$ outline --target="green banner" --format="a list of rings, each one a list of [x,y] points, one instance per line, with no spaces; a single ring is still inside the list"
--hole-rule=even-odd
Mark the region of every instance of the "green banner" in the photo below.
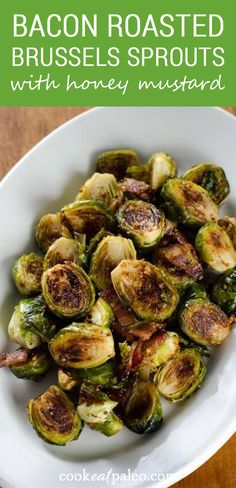
[[[220,1],[216,0],[129,0],[125,1],[89,0],[85,1],[75,0],[50,0],[39,3],[28,0],[11,0],[0,7],[0,56],[1,68],[0,91],[0,105],[16,106],[21,105],[57,106],[80,105],[111,105],[115,106],[128,105],[236,105],[236,38],[235,31],[236,3],[231,0]]]

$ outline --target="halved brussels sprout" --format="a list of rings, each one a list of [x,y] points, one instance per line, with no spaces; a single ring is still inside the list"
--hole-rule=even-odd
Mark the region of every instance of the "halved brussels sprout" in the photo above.
[[[133,178],[124,178],[119,184],[119,188],[121,189],[124,194],[125,197],[129,199],[136,199],[143,200],[149,202],[154,203],[156,199],[156,193],[152,186],[148,184],[143,181],[140,181]]]
[[[138,434],[151,433],[159,429],[163,419],[163,413],[158,391],[155,383],[136,380],[130,390],[127,399],[124,410],[124,422],[129,429]]]
[[[230,192],[230,187],[223,169],[215,164],[211,163],[201,163],[203,164],[196,165],[191,168],[182,176],[184,179],[192,181],[207,190],[213,201],[215,203],[218,205],[222,204],[225,199],[226,199]]]
[[[170,279],[177,288],[177,289],[182,290],[195,281],[202,278],[203,274],[203,271],[194,248],[186,239],[182,233],[176,228],[175,228],[164,236],[159,245],[154,251],[153,256],[153,260],[154,264],[162,268],[169,275]]]
[[[104,393],[100,391],[93,385],[86,383],[82,383],[80,390],[79,401],[78,405],[77,410],[79,414],[80,418],[89,424],[96,423],[104,423],[107,419],[110,414],[117,405],[118,403],[112,400]]]
[[[193,226],[198,227],[208,222],[215,222],[218,218],[218,209],[216,205],[212,200],[206,190],[200,186],[190,181],[179,178],[175,178],[167,181],[162,188],[161,195],[164,202],[164,207],[166,208],[167,212],[171,210],[171,214],[170,216],[173,220],[178,219],[179,221],[187,226]]]
[[[29,401],[27,407],[29,419],[33,427],[41,438],[48,443],[63,446],[72,441],[78,439],[80,433],[83,425],[74,405],[64,392],[58,387],[53,385],[48,388],[48,390],[34,399]]]
[[[177,355],[180,349],[180,339],[177,333],[169,331],[159,331],[154,333],[149,340],[145,342],[144,349],[144,354],[143,361],[147,363],[152,371],[161,365],[171,359]]]
[[[64,370],[60,368],[58,370],[58,385],[61,390],[66,391],[71,391],[76,388],[80,386],[81,382],[79,379],[73,377],[70,373],[70,372]]]
[[[116,385],[118,381],[117,376],[117,370],[116,372],[117,366],[115,360],[112,359],[99,366],[88,369],[82,369],[71,371],[72,376],[76,378],[81,381],[85,381],[91,384],[101,386],[111,386]]]
[[[235,249],[236,249],[236,218],[234,217],[230,217],[226,216],[224,217],[218,221],[219,226],[223,228],[228,235],[231,240],[233,244]]]
[[[139,200],[130,200],[120,207],[117,213],[117,218],[120,229],[133,239],[137,246],[145,249],[152,247],[158,243],[163,236],[165,231],[165,217],[163,212],[152,204]]]
[[[192,285],[188,286],[185,290],[183,295],[182,298],[183,303],[184,303],[191,299],[200,298],[207,299],[208,297],[206,290],[202,284],[198,283],[193,283]]]
[[[106,436],[109,437],[113,436],[119,433],[123,428],[123,423],[121,419],[113,412],[108,415],[108,416],[105,422],[92,423],[88,424],[91,429],[100,432]]]
[[[136,251],[132,240],[119,236],[107,236],[100,242],[95,252],[93,253],[90,266],[90,276],[97,289],[102,290],[111,284],[111,272],[122,260],[127,259],[136,259]]]
[[[205,224],[198,232],[196,237],[195,244],[197,250],[202,260],[213,270],[221,273],[228,270],[233,268],[236,264],[236,252],[230,239],[226,232],[216,223],[212,224]]]
[[[186,335],[199,344],[208,346],[221,344],[229,334],[231,329],[231,324],[228,318],[222,310],[216,305],[211,302],[207,299],[197,298],[199,299],[193,299],[186,302],[184,308],[180,314],[180,324],[181,328]]]
[[[113,235],[111,232],[107,231],[102,228],[102,229],[98,231],[95,235],[90,241],[87,247],[86,254],[87,258],[90,259],[90,258],[96,249],[98,245],[102,240],[104,237]]]
[[[55,213],[57,214],[52,214],[44,215],[40,220],[36,228],[36,240],[40,248],[46,253],[48,249],[53,242],[60,237],[73,238],[73,237],[69,229],[62,223],[60,213]]]
[[[15,365],[10,368],[12,373],[18,378],[23,379],[27,379],[36,381],[40,381],[45,375],[48,371],[52,365],[52,361],[47,351],[43,349],[38,348],[31,351],[26,361],[25,361],[20,364]]]
[[[67,368],[73,368],[77,369],[82,368],[93,368],[103,364],[111,358],[115,356],[114,343],[113,337],[110,329],[91,324],[81,323],[74,323],[60,330],[49,343],[49,349],[52,356],[56,363],[61,366]]]
[[[19,293],[26,296],[30,296],[34,294],[40,293],[41,289],[41,278],[43,270],[43,258],[34,253],[29,253],[31,254],[23,255],[14,263],[12,270],[12,277],[17,289]]]
[[[114,319],[114,317],[111,306],[101,297],[99,297],[92,308],[90,312],[87,316],[86,318],[86,322],[105,327],[110,327]]]
[[[108,207],[114,208],[114,201],[121,202],[122,200],[123,194],[122,190],[118,187],[116,179],[114,175],[110,173],[94,173],[92,177],[88,180],[85,183],[80,190],[75,200],[96,200],[104,202]]]
[[[212,294],[212,298],[214,302],[218,305],[229,315],[236,315],[236,268],[228,271],[220,276],[215,283],[213,287]]]
[[[42,296],[38,296],[38,297],[21,300],[17,306],[16,306],[8,327],[8,333],[11,340],[28,349],[33,349],[41,344],[42,341],[45,342],[52,338],[56,331],[56,327],[47,313],[47,309],[45,301]]]
[[[97,170],[101,173],[110,173],[114,175],[117,179],[121,179],[125,177],[126,173],[128,167],[133,166],[139,166],[140,164],[138,155],[132,150],[124,150],[115,150],[107,151],[99,155],[97,162]]]
[[[88,239],[92,238],[100,229],[111,230],[114,225],[114,217],[109,207],[103,202],[98,201],[94,200],[80,200],[66,206],[62,210],[62,214],[65,221],[74,232],[81,233],[85,233]]]
[[[64,318],[69,318],[85,316],[91,309],[95,300],[95,292],[91,280],[82,268],[73,263],[68,262],[63,264],[58,264],[44,272],[42,278],[42,288],[44,297],[50,310],[58,316]]]
[[[141,165],[137,165],[129,166],[126,171],[126,177],[129,178],[137,180],[143,182],[147,183],[148,182],[147,165],[139,164]]]
[[[176,291],[169,282],[169,281],[161,270],[148,262],[141,260],[124,260],[111,272],[112,282],[117,294],[123,303],[132,309],[139,318],[147,320],[162,321],[171,316],[178,304],[179,297]]]
[[[172,402],[182,401],[191,395],[199,388],[203,381],[206,373],[206,367],[200,354],[195,348],[186,348],[180,352],[175,358],[162,365],[156,374],[154,379],[157,385],[160,394]]]
[[[152,187],[156,190],[160,189],[165,182],[169,179],[175,177],[177,173],[177,170],[175,162],[173,158],[167,154],[163,152],[155,152],[149,159],[147,165],[148,179]]]
[[[61,237],[52,243],[47,252],[44,259],[44,271],[56,265],[56,264],[60,264],[66,262],[72,262],[78,265],[83,265],[85,261],[85,258],[83,246],[78,240]]]

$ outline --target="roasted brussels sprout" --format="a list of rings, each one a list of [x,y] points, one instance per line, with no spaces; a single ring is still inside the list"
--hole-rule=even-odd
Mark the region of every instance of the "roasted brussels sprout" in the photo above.
[[[127,235],[132,238],[137,246],[144,249],[152,247],[158,243],[164,234],[165,230],[165,218],[164,213],[152,204],[139,200],[130,200],[120,207],[117,213],[117,218],[120,229]]]
[[[36,228],[36,240],[40,248],[46,253],[48,249],[53,242],[60,237],[73,238],[73,237],[69,229],[62,223],[60,213],[55,214],[49,214],[42,217],[39,222]]]
[[[129,429],[138,434],[150,433],[158,430],[162,422],[163,418],[162,408],[157,388],[155,383],[136,380],[130,389],[124,411],[124,422]]]
[[[184,303],[191,299],[200,298],[207,299],[208,297],[206,290],[202,284],[198,283],[193,283],[193,284],[188,286],[185,290],[183,295],[182,296],[182,302]]]
[[[61,390],[66,391],[71,391],[76,388],[80,386],[81,382],[79,379],[73,377],[70,373],[70,372],[64,370],[60,368],[58,370],[58,385]]]
[[[153,261],[155,265],[161,267],[169,276],[173,284],[181,291],[198,279],[201,279],[203,275],[203,271],[194,248],[186,239],[182,233],[176,228],[175,228],[164,236],[159,245],[154,251],[153,256]]]
[[[126,171],[126,177],[128,178],[135,179],[135,180],[147,183],[148,182],[147,165],[132,165],[134,166],[129,166]]]
[[[236,264],[236,252],[230,239],[226,232],[216,223],[204,225],[198,232],[196,237],[195,244],[197,250],[202,260],[213,270],[221,273],[228,270],[233,268]]]
[[[67,368],[73,368],[77,369],[82,368],[94,368],[104,363],[114,356],[115,354],[113,337],[110,329],[91,324],[81,323],[74,323],[60,330],[49,343],[49,349],[52,356],[56,363],[61,366]]]
[[[176,165],[173,159],[167,154],[163,152],[155,152],[149,159],[147,165],[148,180],[153,188],[156,190],[160,189],[165,182],[169,179],[175,177],[177,173]]]
[[[121,301],[133,310],[138,317],[145,320],[162,321],[171,316],[175,309],[179,301],[179,297],[176,291],[169,282],[161,270],[148,262],[141,260],[124,260],[111,272],[112,282],[114,287]]]
[[[25,361],[20,364],[15,365],[10,368],[12,373],[17,377],[21,379],[27,379],[36,381],[40,381],[45,375],[49,369],[52,365],[52,361],[47,351],[41,348],[31,351],[26,361]]]
[[[122,190],[118,187],[116,179],[114,175],[110,173],[94,173],[92,177],[88,180],[85,183],[80,190],[75,200],[96,200],[104,202],[108,207],[114,208],[114,201],[122,202],[123,193]]]
[[[215,222],[218,218],[218,209],[215,203],[211,199],[207,191],[198,185],[190,181],[179,178],[175,178],[167,181],[163,186],[161,194],[167,214],[171,213],[172,214],[167,216],[173,220],[177,220],[187,226],[198,227],[208,222]]]
[[[86,322],[105,327],[110,327],[114,319],[114,317],[111,306],[101,297],[99,297],[92,308],[90,312],[87,316],[86,318]]]
[[[119,187],[122,191],[123,192],[125,197],[129,199],[137,199],[146,201],[151,203],[155,203],[156,197],[156,193],[152,186],[148,184],[143,181],[140,181],[133,178],[126,178],[119,183]]]
[[[189,180],[199,185],[207,190],[213,201],[216,205],[220,205],[226,199],[230,192],[230,187],[223,169],[215,164],[211,163],[201,163],[203,164],[196,165],[189,169],[183,176],[184,179]]]
[[[208,346],[221,344],[229,334],[231,329],[231,324],[228,318],[220,308],[206,299],[199,298],[197,299],[193,299],[186,302],[184,308],[180,314],[180,324],[181,328],[186,335],[199,344]]]
[[[104,423],[109,415],[117,405],[117,402],[112,401],[106,394],[96,389],[94,385],[91,385],[87,383],[83,383],[81,386],[78,406],[77,408],[80,418],[89,424],[92,423]]]
[[[114,218],[112,213],[109,207],[103,202],[98,201],[94,200],[80,200],[66,206],[62,210],[62,214],[64,219],[68,224],[69,227],[73,229],[74,232],[81,233],[85,233],[88,239],[90,239],[101,229],[108,230],[112,230],[114,223]]]
[[[11,340],[28,349],[32,349],[40,345],[42,341],[45,342],[52,338],[56,331],[56,327],[52,320],[48,315],[45,301],[42,296],[38,296],[38,297],[21,300],[17,306],[16,306],[8,327],[8,333]]]
[[[43,264],[44,271],[56,265],[56,264],[60,264],[66,262],[72,262],[78,265],[83,265],[85,262],[85,256],[83,246],[78,240],[61,237],[54,242],[52,244],[49,248],[45,256],[44,261],[44,266]]]
[[[59,387],[52,385],[47,391],[40,395],[35,400],[30,400],[27,407],[29,419],[33,427],[41,438],[48,443],[63,446],[72,441],[78,439],[80,433],[83,425],[74,405],[64,392]]]
[[[206,367],[200,354],[195,348],[187,348],[183,350],[173,359],[162,365],[154,377],[160,394],[172,402],[182,401],[194,393],[197,388],[199,388],[203,381],[206,373]]]
[[[215,283],[213,287],[212,294],[212,300],[218,305],[229,315],[236,316],[236,268],[228,271],[220,276]]]
[[[99,431],[100,432],[106,436],[109,437],[113,436],[119,433],[123,428],[123,423],[121,419],[113,412],[108,415],[108,416],[105,422],[91,423],[90,422],[89,427],[93,430]]]
[[[235,249],[236,249],[236,218],[234,217],[228,217],[226,216],[224,217],[218,221],[219,226],[223,228],[228,235],[232,242]]]
[[[88,369],[82,369],[76,370],[71,372],[72,376],[76,378],[81,381],[85,381],[91,384],[101,386],[112,386],[117,384],[118,380],[116,374],[116,363],[114,359],[112,359],[99,366]]]
[[[86,254],[88,261],[96,249],[98,245],[102,240],[104,237],[113,235],[111,232],[107,231],[102,228],[102,229],[95,234],[95,235],[90,241],[87,247]]]
[[[144,352],[143,361],[147,363],[152,370],[154,370],[161,365],[176,356],[180,349],[180,339],[177,333],[170,331],[162,331],[157,332],[152,335],[150,339],[145,342],[144,348]]]
[[[103,239],[99,244],[91,259],[90,272],[90,276],[93,282],[96,286],[98,290],[102,290],[111,284],[111,272],[122,260],[127,259],[136,259],[136,251],[132,240],[119,236],[108,236],[103,238]]]
[[[85,316],[91,309],[94,303],[95,297],[94,289],[90,279],[82,268],[73,263],[68,262],[63,264],[58,264],[43,273],[42,282],[42,288],[44,297],[50,310],[58,316],[62,318],[69,318]]]
[[[14,263],[12,270],[12,277],[17,289],[19,293],[26,296],[30,296],[41,292],[41,278],[43,270],[43,258],[34,253],[29,253],[31,254],[23,255]]]
[[[99,155],[97,162],[97,170],[101,173],[110,173],[114,175],[117,179],[121,179],[125,177],[126,173],[128,167],[133,166],[139,166],[140,164],[138,156],[134,151],[130,150],[110,150],[112,151],[107,151]]]

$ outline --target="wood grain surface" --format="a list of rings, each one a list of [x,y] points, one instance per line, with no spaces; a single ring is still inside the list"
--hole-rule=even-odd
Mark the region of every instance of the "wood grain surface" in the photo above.
[[[40,140],[54,129],[66,121],[88,109],[88,107],[51,107],[47,108],[41,107],[16,107],[12,108],[0,108],[0,180],[4,176],[15,163],[31,148]],[[174,485],[175,488],[236,488],[236,433],[211,459],[195,472],[183,480]],[[236,115],[236,107],[223,107],[235,115]]]

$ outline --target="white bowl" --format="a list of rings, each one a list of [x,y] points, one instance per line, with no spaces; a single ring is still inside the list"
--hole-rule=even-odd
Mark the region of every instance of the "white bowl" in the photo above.
[[[236,200],[236,119],[219,109],[211,108],[108,108],[94,110],[74,119],[54,132],[28,153],[0,184],[0,226],[1,230],[0,251],[0,308],[2,328],[0,332],[1,351],[8,348],[6,329],[14,305],[18,299],[10,278],[10,267],[17,256],[34,248],[34,225],[42,214],[59,209],[64,204],[73,200],[81,184],[93,170],[96,155],[103,150],[120,147],[135,148],[144,160],[154,151],[163,150],[172,154],[176,159],[180,171],[189,168],[194,162],[213,161],[223,166],[231,184],[231,195],[224,212],[233,214]],[[4,488],[34,488],[67,486],[74,487],[79,485],[80,476],[85,468],[88,475],[104,473],[110,485],[116,473],[125,473],[132,481],[122,479],[114,486],[131,487],[166,487],[195,470],[219,449],[235,431],[236,391],[235,371],[236,357],[236,330],[229,339],[215,351],[209,365],[208,374],[202,387],[184,406],[167,409],[165,421],[159,432],[145,436],[139,436],[126,430],[110,440],[85,428],[79,440],[64,447],[56,447],[45,444],[37,437],[26,418],[25,405],[28,399],[43,391],[48,380],[38,384],[16,379],[9,371],[0,371],[1,396],[0,407],[0,485]],[[102,487],[105,481],[83,482],[86,487]]]

